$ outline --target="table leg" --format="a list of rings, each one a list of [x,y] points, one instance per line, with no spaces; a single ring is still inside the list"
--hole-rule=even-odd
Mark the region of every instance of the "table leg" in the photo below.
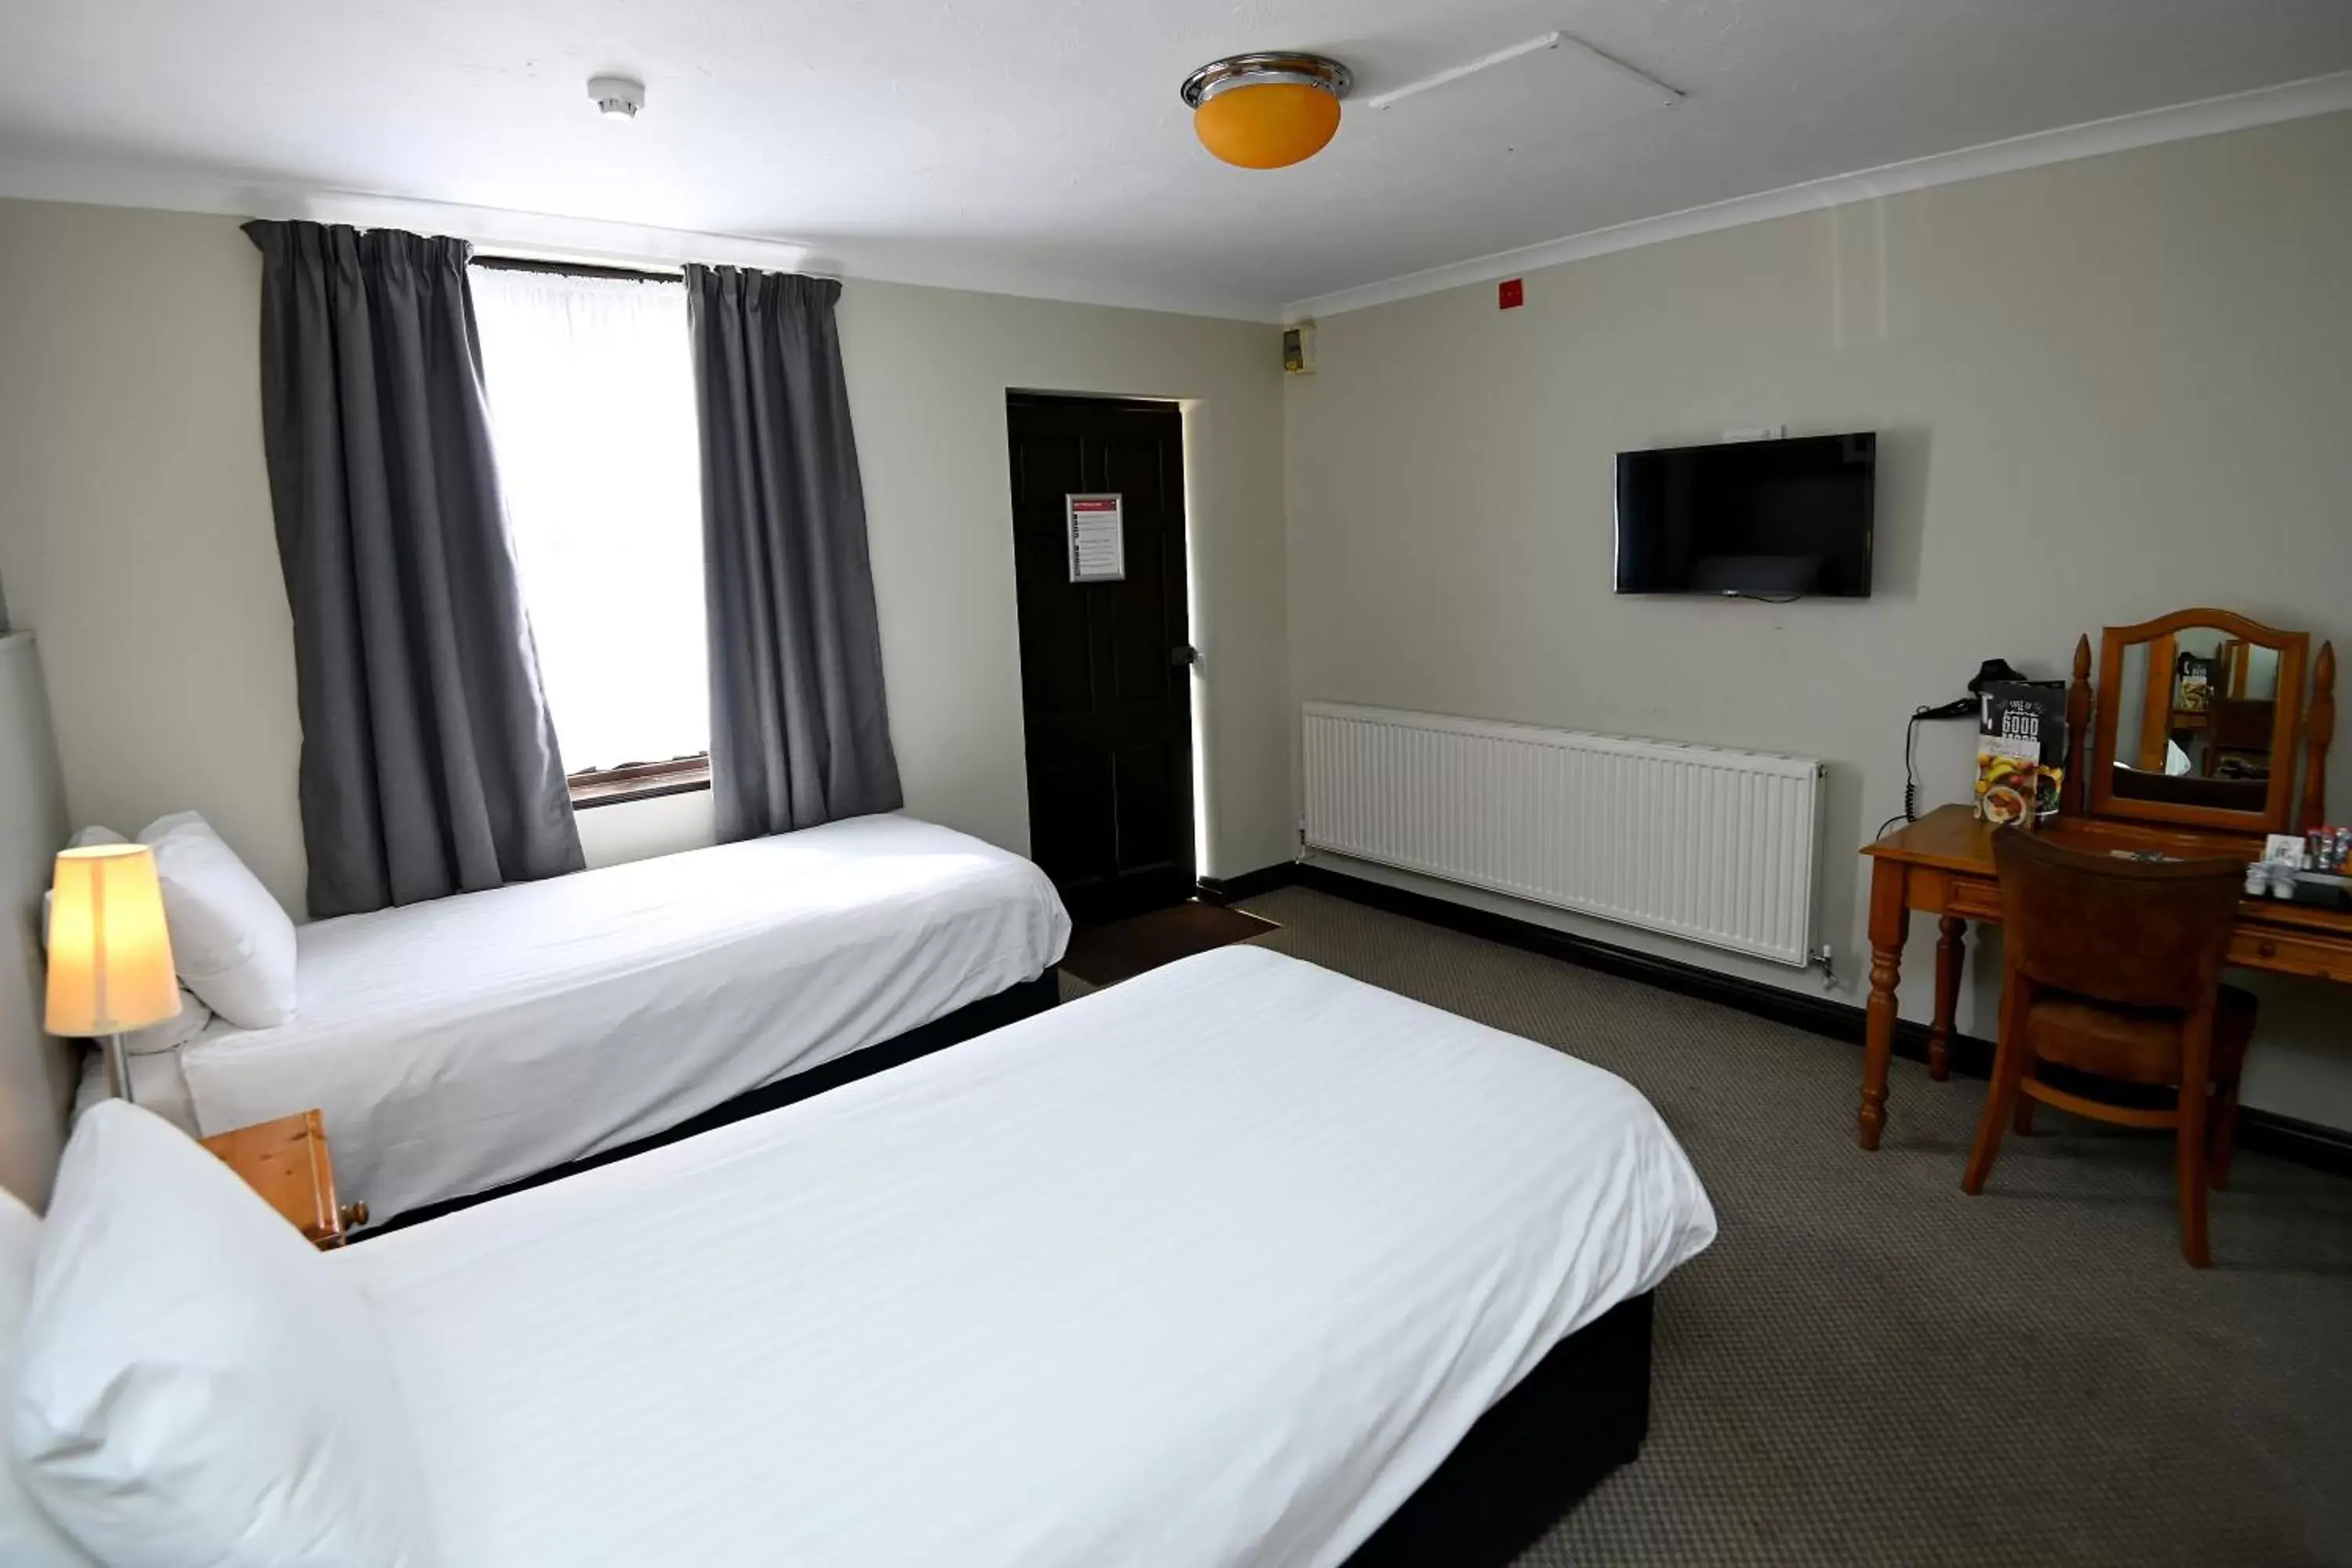
[[[1896,1018],[1896,989],[1899,983],[1902,950],[1908,921],[1906,868],[1889,858],[1874,862],[1868,931],[1872,952],[1869,995],[1866,1003],[1864,1071],[1858,1121],[1858,1142],[1866,1152],[1877,1149],[1885,1121],[1885,1104]]]
[[[1948,1044],[1951,1037],[1965,961],[1963,940],[1967,923],[1961,917],[1947,913],[1938,921],[1938,935],[1935,1016],[1928,1041],[1928,1066],[1931,1079],[1942,1082],[1948,1078]]]

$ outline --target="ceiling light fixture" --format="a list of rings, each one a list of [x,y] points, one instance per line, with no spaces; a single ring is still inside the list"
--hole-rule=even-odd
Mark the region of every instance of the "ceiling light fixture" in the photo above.
[[[646,89],[642,81],[629,78],[614,76],[597,76],[588,81],[588,95],[595,103],[600,113],[610,120],[632,121],[644,107]]]
[[[1225,58],[1203,66],[1188,77],[1180,89],[1183,101],[1194,110],[1194,129],[1203,146],[1219,160],[1246,169],[1272,169],[1297,163],[1317,153],[1333,139],[1341,117],[1340,102],[1353,84],[1349,68],[1324,56],[1292,52],[1255,52]]]

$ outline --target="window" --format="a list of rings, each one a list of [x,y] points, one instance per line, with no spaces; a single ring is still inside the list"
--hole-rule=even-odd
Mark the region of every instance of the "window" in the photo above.
[[[590,805],[708,784],[709,710],[698,444],[683,282],[657,277],[478,262],[472,280],[499,473],[547,700],[575,805]]]

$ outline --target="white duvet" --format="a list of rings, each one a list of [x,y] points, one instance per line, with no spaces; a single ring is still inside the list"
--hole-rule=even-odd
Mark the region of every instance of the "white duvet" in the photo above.
[[[946,828],[892,814],[305,926],[299,931],[298,1016],[265,1031],[214,1027],[181,1051],[181,1066],[200,1131],[208,1134],[314,1107],[322,1111],[343,1199],[366,1201],[376,1217],[489,1187],[661,1131],[745,1091],[891,1037],[1039,973],[1060,958],[1070,927],[1049,881],[1029,861]]]
[[[1620,1079],[1550,1050],[1265,951],[1234,947],[1186,961],[845,1089],[629,1161],[329,1255],[373,1301],[414,1421],[436,1522],[449,1563],[911,1565],[1311,1564],[1340,1562],[1559,1339],[1661,1279],[1713,1239],[1713,1211],[1681,1149],[1644,1099]]]

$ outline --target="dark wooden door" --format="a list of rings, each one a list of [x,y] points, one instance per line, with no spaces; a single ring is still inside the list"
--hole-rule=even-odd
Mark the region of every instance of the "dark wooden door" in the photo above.
[[[1097,921],[1179,902],[1195,890],[1190,703],[1192,664],[1188,624],[1181,415],[1175,405],[1013,395],[1008,411],[1032,853],[1079,921]],[[1099,493],[1120,497],[1125,561],[1124,580],[1072,582],[1067,498]]]

